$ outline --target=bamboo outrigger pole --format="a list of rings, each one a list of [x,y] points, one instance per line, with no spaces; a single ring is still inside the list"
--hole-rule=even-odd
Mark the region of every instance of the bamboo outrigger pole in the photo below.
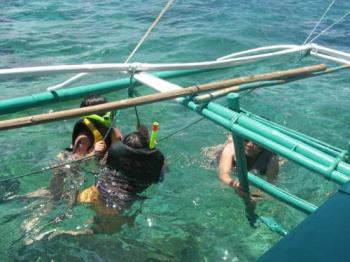
[[[36,115],[8,120],[0,121],[0,130],[12,129],[27,126],[65,119],[88,115],[94,113],[98,113],[141,105],[167,100],[179,97],[191,95],[202,92],[217,90],[242,84],[260,81],[282,79],[304,75],[305,77],[312,76],[312,73],[326,70],[326,65],[322,64],[309,66],[283,71],[279,71],[270,73],[240,77],[196,86],[192,86],[187,88],[144,96],[130,99],[126,99],[118,101],[82,108],[73,109],[50,113]]]
[[[234,86],[208,93],[202,95],[196,96],[193,98],[193,102],[198,103],[205,103],[212,100],[222,97],[230,93],[235,93],[247,90],[250,90],[263,87],[279,85],[287,83],[289,81],[283,80],[274,80],[272,81],[256,82],[243,85]]]

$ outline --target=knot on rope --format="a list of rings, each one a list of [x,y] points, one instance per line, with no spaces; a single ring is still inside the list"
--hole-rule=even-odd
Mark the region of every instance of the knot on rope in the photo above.
[[[232,128],[243,114],[241,112],[239,113],[238,113],[230,119],[231,124],[231,128]]]
[[[338,158],[335,158],[334,162],[328,167],[327,172],[327,173],[329,177],[329,179],[331,178],[333,171],[335,171],[338,165],[342,160],[342,158],[340,157],[336,157]]]
[[[130,63],[128,66],[128,70],[127,71],[130,75],[134,75],[139,69],[141,67],[141,63],[137,62],[132,62],[134,63]]]
[[[209,102],[203,102],[205,103],[197,104],[196,102],[196,108],[193,110],[198,113],[199,113],[205,108],[206,108]]]

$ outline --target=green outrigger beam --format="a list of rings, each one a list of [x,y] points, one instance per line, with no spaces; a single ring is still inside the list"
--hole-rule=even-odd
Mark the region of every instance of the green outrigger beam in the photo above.
[[[123,78],[117,80],[88,85],[70,88],[66,88],[53,91],[48,91],[31,95],[10,99],[0,101],[0,115],[17,112],[23,110],[44,105],[62,102],[80,98],[91,93],[97,93],[102,94],[127,88],[130,84],[130,78]],[[211,70],[209,69],[200,69],[196,70],[170,71],[155,73],[156,76],[163,78],[172,78],[185,76],[205,72]],[[135,85],[141,85],[136,82]],[[212,70],[216,70],[218,69],[210,69]]]
[[[268,126],[277,130],[282,133],[299,140],[306,144],[314,147],[321,151],[334,157],[337,157],[342,159],[343,160],[347,160],[346,156],[348,155],[348,150],[342,150],[333,146],[327,144],[321,141],[314,138],[301,133],[276,124],[270,121],[245,110],[242,109],[241,111],[249,115],[254,119]]]

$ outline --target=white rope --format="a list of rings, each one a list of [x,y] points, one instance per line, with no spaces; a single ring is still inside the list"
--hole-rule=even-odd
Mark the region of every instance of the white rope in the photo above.
[[[137,51],[141,45],[142,45],[144,41],[148,36],[149,34],[157,24],[161,18],[170,7],[175,0],[169,0],[167,4],[165,6],[161,12],[148,29],[137,45],[128,57],[125,62],[126,63],[128,63],[133,56]]]
[[[347,16],[350,14],[350,11],[348,12],[340,18],[334,23],[325,29],[315,37],[308,42],[311,43],[312,43],[323,34],[334,26],[340,22]]]
[[[165,6],[157,17],[153,22],[141,39],[134,49],[128,57],[125,62],[127,64],[140,47],[148,36],[149,34],[157,24],[161,18],[170,7],[175,0],[169,0]],[[81,73],[72,77],[64,82],[47,88],[47,91],[51,91],[68,86],[70,84],[80,79],[84,76],[88,74],[89,73]]]
[[[297,45],[271,45],[273,46],[268,46],[251,49],[246,50],[238,52],[221,57],[217,59],[217,61],[221,61],[231,59],[233,58],[244,57],[243,55],[250,55],[254,53],[259,53],[267,51],[282,50],[292,49],[295,48],[300,47]]]
[[[72,83],[73,83],[81,78],[87,74],[89,73],[80,73],[63,82],[59,84],[52,86],[51,86],[47,88],[47,91],[53,91],[67,86]]]
[[[333,0],[331,4],[328,7],[322,16],[319,20],[318,22],[312,30],[304,42],[303,45],[305,45],[311,36],[323,20],[326,15],[331,8],[335,2],[337,0]]]

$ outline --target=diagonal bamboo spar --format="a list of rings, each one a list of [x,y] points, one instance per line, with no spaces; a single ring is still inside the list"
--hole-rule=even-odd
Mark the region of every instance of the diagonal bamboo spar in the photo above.
[[[118,109],[122,109],[139,105],[149,104],[155,102],[168,100],[179,97],[197,94],[203,92],[218,90],[242,84],[260,81],[283,79],[292,77],[305,75],[305,77],[312,75],[312,73],[326,70],[326,65],[322,64],[303,67],[282,71],[241,77],[195,86],[191,86],[187,88],[144,96],[135,98],[122,100],[99,105],[56,112],[36,115],[25,117],[8,120],[0,121],[0,130],[12,129],[27,126],[35,125],[43,123],[89,115],[93,113],[99,113]]]

